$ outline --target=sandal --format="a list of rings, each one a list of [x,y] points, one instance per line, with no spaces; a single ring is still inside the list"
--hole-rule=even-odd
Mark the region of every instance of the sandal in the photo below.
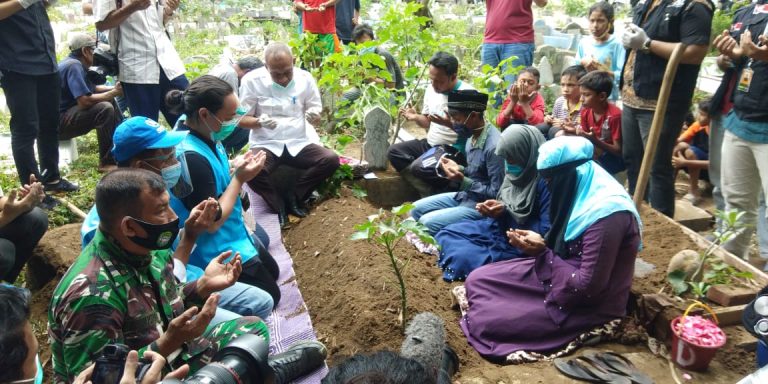
[[[619,354],[612,352],[603,352],[601,353],[590,353],[585,356],[591,359],[600,362],[602,366],[606,367],[609,371],[627,376],[633,384],[653,384],[654,380],[644,373],[639,371],[629,359]]]
[[[585,381],[593,383],[604,383],[604,381],[599,378],[573,359],[568,360],[563,358],[558,358],[554,360],[554,364],[558,371],[565,376],[577,380]]]

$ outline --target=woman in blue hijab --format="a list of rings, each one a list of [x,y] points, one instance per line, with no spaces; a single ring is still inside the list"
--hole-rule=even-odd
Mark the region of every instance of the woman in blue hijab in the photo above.
[[[471,344],[481,355],[491,360],[503,362],[510,353],[520,351],[544,353],[556,351],[586,332],[625,315],[633,275],[634,263],[641,241],[641,223],[633,202],[622,186],[592,160],[594,148],[588,140],[577,137],[558,137],[540,146],[537,166],[552,195],[550,206],[551,229],[544,237],[530,230],[512,230],[508,233],[510,244],[522,250],[529,258],[509,260],[480,267],[470,274],[465,285],[469,308],[460,325]]]

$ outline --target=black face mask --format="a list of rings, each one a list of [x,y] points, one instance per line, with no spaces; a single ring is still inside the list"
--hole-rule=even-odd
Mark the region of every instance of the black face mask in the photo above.
[[[178,217],[173,221],[163,224],[151,224],[129,216],[129,218],[140,225],[147,234],[146,238],[139,237],[135,236],[129,237],[131,241],[140,246],[152,250],[162,250],[170,248],[174,242],[180,230],[179,225],[180,220]]]

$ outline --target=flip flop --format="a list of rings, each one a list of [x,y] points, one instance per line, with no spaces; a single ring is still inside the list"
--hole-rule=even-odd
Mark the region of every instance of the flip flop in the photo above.
[[[573,379],[595,383],[604,383],[606,382],[591,373],[580,364],[579,364],[574,360],[569,360],[562,358],[558,358],[554,360],[554,364],[558,371],[565,376]]]
[[[591,353],[587,355],[591,358],[600,362],[611,371],[629,377],[633,384],[654,384],[654,380],[644,373],[638,370],[630,360],[619,354],[612,352],[603,352],[601,353]]]
[[[599,378],[602,383],[621,384],[632,384],[630,378],[622,374],[613,372],[609,370],[601,363],[584,356],[580,356],[573,359],[574,363],[580,365],[591,374]]]

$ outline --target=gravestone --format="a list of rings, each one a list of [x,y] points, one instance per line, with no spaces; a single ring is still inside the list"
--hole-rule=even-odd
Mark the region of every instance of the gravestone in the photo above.
[[[389,129],[392,122],[392,118],[388,112],[379,106],[376,106],[366,112],[363,121],[365,129],[364,148],[364,159],[368,162],[371,169],[378,170],[386,169],[387,165],[387,151],[389,147]]]
[[[540,73],[540,77],[539,81],[542,86],[548,86],[554,83],[554,77],[552,65],[551,65],[547,56],[541,57],[538,67]]]

